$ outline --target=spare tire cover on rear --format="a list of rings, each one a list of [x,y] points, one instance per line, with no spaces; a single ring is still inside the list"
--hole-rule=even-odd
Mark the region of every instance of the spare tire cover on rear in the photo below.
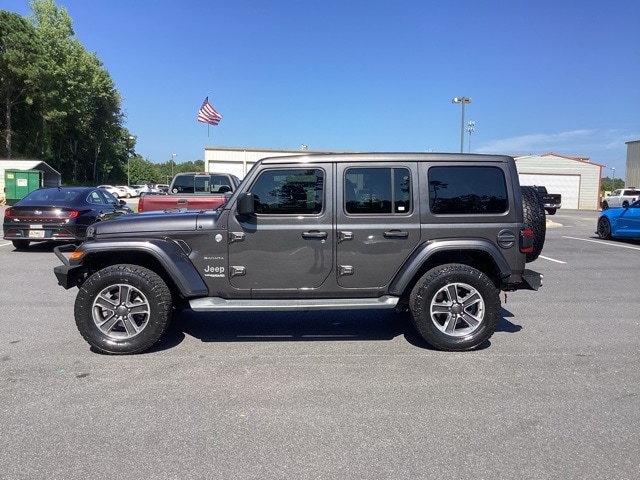
[[[524,222],[525,228],[530,229],[534,232],[534,245],[533,252],[526,254],[526,262],[533,262],[539,256],[542,251],[546,234],[546,217],[543,205],[536,190],[532,187],[528,186],[521,187]]]

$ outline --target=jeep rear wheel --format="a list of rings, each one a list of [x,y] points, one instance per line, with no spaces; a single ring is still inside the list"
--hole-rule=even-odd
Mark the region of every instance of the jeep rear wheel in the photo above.
[[[77,328],[88,343],[102,352],[114,354],[127,354],[140,353],[155,344],[167,329],[170,321],[172,305],[171,293],[163,280],[154,272],[145,268],[133,265],[120,264],[107,267],[91,275],[81,287],[76,299],[74,312]]]
[[[473,349],[483,344],[493,335],[500,319],[501,307],[498,289],[486,275],[478,270],[463,264],[446,264],[432,269],[422,276],[413,289],[410,298],[410,310],[413,323],[423,338],[435,348],[448,351],[460,351]]]
[[[533,262],[539,256],[542,251],[546,234],[546,221],[545,210],[537,192],[533,187],[527,186],[521,187],[524,222],[525,228],[532,230],[534,234],[533,243],[533,251],[526,254],[526,262]]]

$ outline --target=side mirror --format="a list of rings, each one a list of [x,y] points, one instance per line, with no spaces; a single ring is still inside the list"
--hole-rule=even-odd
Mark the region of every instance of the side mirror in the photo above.
[[[255,196],[251,193],[241,193],[238,198],[237,205],[237,214],[246,216],[255,215]]]

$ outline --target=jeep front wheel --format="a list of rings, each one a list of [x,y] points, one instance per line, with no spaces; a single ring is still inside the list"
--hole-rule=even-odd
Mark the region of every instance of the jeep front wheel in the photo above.
[[[172,306],[171,294],[165,282],[155,273],[148,269],[133,265],[120,264],[107,267],[92,274],[81,287],[76,299],[74,312],[77,328],[88,343],[95,348],[103,352],[113,354],[127,354],[140,353],[155,344],[165,332],[170,322]]]
[[[413,289],[410,298],[410,312],[414,325],[423,338],[435,348],[448,351],[461,351],[476,348],[488,340],[494,332],[500,319],[501,309],[499,290],[485,274],[467,265],[461,264],[446,264],[432,269],[422,276]]]

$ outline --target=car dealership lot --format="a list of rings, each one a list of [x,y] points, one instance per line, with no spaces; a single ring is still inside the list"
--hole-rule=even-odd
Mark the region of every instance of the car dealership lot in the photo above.
[[[117,358],[92,352],[76,330],[73,319],[74,290],[66,291],[57,286],[52,268],[59,263],[48,244],[34,245],[18,253],[9,242],[0,242],[0,305],[0,478],[194,478],[250,479],[365,478],[636,478],[640,465],[640,394],[640,317],[635,289],[640,268],[640,242],[600,241],[595,234],[597,212],[559,210],[552,220],[542,257],[529,265],[546,276],[540,292],[515,292],[503,297],[503,319],[489,346],[475,352],[445,353],[432,350],[421,341],[405,315],[369,311],[208,315],[186,312],[178,315],[167,338],[149,353]]]

